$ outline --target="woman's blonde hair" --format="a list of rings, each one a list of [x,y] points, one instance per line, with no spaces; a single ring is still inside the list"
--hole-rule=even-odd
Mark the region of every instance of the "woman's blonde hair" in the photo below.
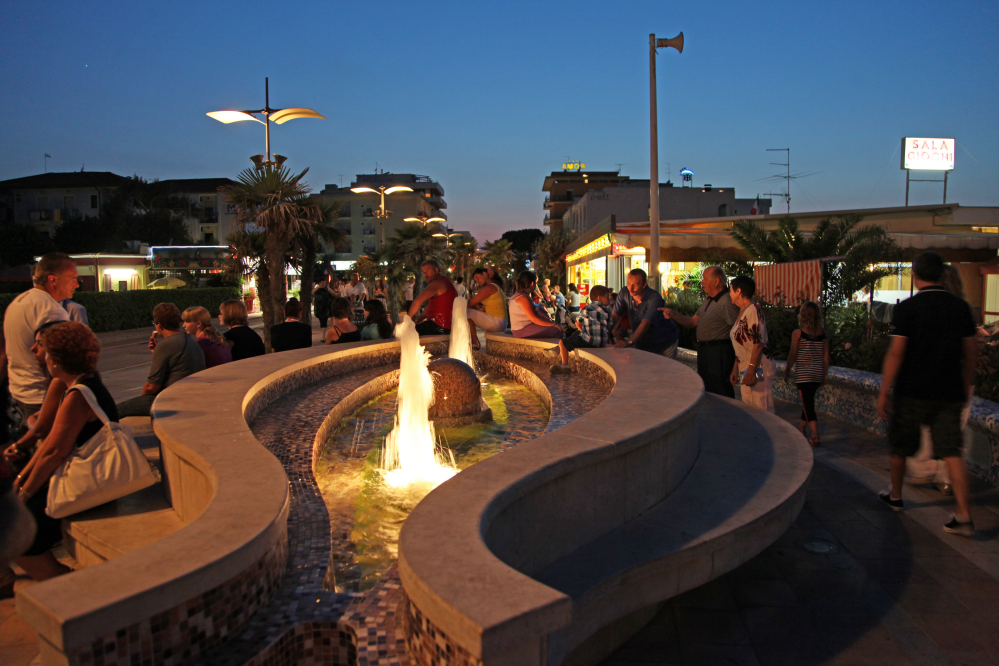
[[[212,325],[212,319],[210,313],[206,308],[199,306],[192,306],[183,311],[182,316],[182,321],[186,323],[192,323],[196,322],[201,324],[202,329],[201,334],[219,344],[225,344],[224,339]]]
[[[248,325],[248,316],[245,304],[240,300],[227,300],[220,304],[220,311],[226,326],[243,325]]]
[[[798,317],[799,326],[802,330],[810,335],[817,335],[823,333],[823,323],[821,310],[817,304],[809,300],[801,305]]]

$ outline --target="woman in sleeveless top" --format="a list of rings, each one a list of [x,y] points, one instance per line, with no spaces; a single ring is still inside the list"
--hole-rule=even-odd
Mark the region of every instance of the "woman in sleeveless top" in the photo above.
[[[510,322],[512,332],[515,337],[524,338],[562,338],[564,334],[563,330],[549,319],[543,318],[535,308],[530,296],[536,289],[537,279],[535,274],[529,270],[520,273],[517,279],[518,290],[511,299],[509,306]]]
[[[325,344],[333,344],[357,342],[361,341],[361,332],[351,320],[353,312],[350,302],[346,298],[338,297],[333,299],[330,308],[332,318],[331,325],[326,335]]]
[[[111,421],[118,421],[118,413],[113,399],[95,371],[100,353],[100,344],[89,327],[77,322],[64,322],[45,330],[42,339],[46,355],[46,366],[51,376],[63,382],[68,388],[56,414],[55,421],[49,434],[14,483],[19,497],[35,517],[37,528],[35,540],[25,554],[16,560],[17,564],[36,580],[44,580],[68,572],[57,560],[50,550],[61,538],[60,520],[49,517],[45,512],[50,478],[57,468],[68,458],[75,448],[84,444],[103,427],[103,423],[77,388],[82,385],[88,387],[97,399],[98,404]]]
[[[477,293],[468,303],[467,314],[473,348],[478,349],[480,345],[477,333],[476,326],[490,332],[504,332],[507,326],[506,300],[504,296],[504,287],[502,278],[494,272],[487,268],[478,268],[473,273],[473,281],[478,287]]]
[[[809,439],[810,446],[818,447],[820,443],[815,406],[815,396],[819,388],[825,383],[830,361],[829,344],[823,329],[821,311],[818,305],[810,301],[802,304],[799,313],[799,328],[792,333],[791,346],[785,370],[785,380],[789,381],[792,368],[794,369],[794,378],[803,406],[799,430],[806,436],[806,427],[811,429],[812,435]]]

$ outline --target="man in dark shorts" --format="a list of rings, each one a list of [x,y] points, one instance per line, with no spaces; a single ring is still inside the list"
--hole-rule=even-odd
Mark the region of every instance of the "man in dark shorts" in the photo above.
[[[896,512],[903,508],[901,493],[905,472],[905,459],[916,454],[920,446],[921,425],[929,425],[935,454],[947,463],[957,507],[951,520],[943,526],[945,531],[970,537],[976,533],[971,519],[967,473],[961,454],[962,442],[961,412],[971,395],[977,358],[976,327],[969,307],[965,301],[951,294],[939,285],[945,264],[939,254],[927,252],[917,256],[912,265],[912,278],[919,293],[895,306],[893,317],[894,333],[883,365],[882,382],[877,407],[879,416],[890,420],[888,436],[891,449],[891,488],[879,494],[879,498]],[[889,399],[889,390],[894,382],[894,400]]]
[[[665,318],[687,328],[696,328],[697,352],[697,371],[704,383],[706,392],[736,398],[730,378],[735,359],[735,353],[730,336],[730,331],[739,315],[739,307],[732,303],[724,271],[719,266],[711,266],[703,270],[701,283],[707,297],[693,316],[687,317],[668,308],[661,309]]]

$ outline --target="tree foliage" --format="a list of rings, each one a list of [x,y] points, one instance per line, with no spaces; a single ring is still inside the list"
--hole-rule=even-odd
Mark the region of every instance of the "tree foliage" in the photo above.
[[[521,253],[528,256],[528,261],[533,260],[534,248],[535,244],[544,237],[544,233],[541,229],[532,228],[528,229],[514,230],[503,232],[501,238],[510,242],[511,250],[516,253]]]
[[[576,234],[570,230],[562,228],[563,229],[552,230],[536,242],[534,247],[535,261],[539,279],[547,278],[551,280],[552,285],[560,285],[565,288],[566,275],[567,271],[566,252],[567,247],[575,240]]]
[[[783,217],[775,230],[767,231],[753,221],[741,220],[735,223],[730,234],[753,260],[771,263],[784,263],[836,257],[840,261],[827,264],[824,272],[824,305],[839,304],[849,300],[852,294],[885,278],[902,274],[908,255],[880,225],[858,226],[863,217],[854,215],[821,220],[811,233],[802,232],[796,219],[790,216]]]

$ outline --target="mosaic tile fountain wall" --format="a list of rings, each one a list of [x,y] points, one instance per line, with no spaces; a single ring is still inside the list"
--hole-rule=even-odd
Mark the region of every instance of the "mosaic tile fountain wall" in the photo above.
[[[874,433],[886,435],[888,422],[876,414],[876,403],[881,384],[881,374],[830,366],[826,386],[819,389],[816,398],[816,411],[851,423]],[[965,431],[965,457],[969,470],[993,484],[999,486],[999,404],[976,397],[973,399],[968,427]],[[800,405],[800,399],[795,385],[783,379],[786,362],[777,360],[777,376],[774,382],[774,398]],[[679,348],[677,359],[696,370],[697,352]]]
[[[204,658],[208,650],[226,640],[260,610],[272,595],[283,573],[288,557],[288,541],[284,538],[258,562],[224,583],[174,608],[111,634],[97,638],[88,646],[68,653],[69,664],[92,666],[127,666],[137,664],[162,664],[168,666],[194,663]]]

